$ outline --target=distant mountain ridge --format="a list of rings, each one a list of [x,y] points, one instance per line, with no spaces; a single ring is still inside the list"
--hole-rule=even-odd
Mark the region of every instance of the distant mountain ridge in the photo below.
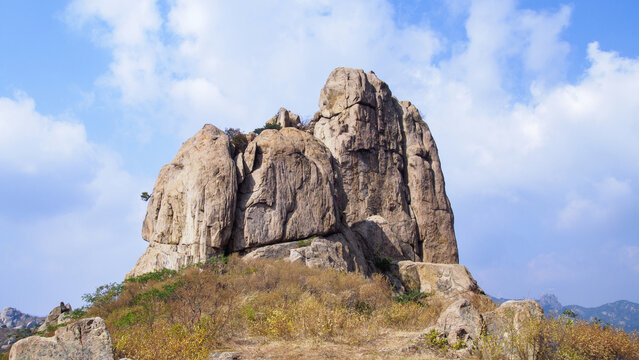
[[[566,310],[570,310],[577,314],[578,318],[588,321],[592,321],[599,318],[603,324],[609,324],[627,331],[639,330],[639,304],[624,300],[617,301],[599,306],[590,308],[577,305],[562,305],[554,294],[546,294],[535,300],[540,304],[543,309],[545,314],[557,315],[562,313]],[[500,304],[511,299],[490,297],[496,302]]]
[[[0,327],[3,327],[15,329],[31,328],[36,326],[44,321],[44,317],[33,316],[31,315],[25,314],[16,309],[12,307],[5,307],[0,314]]]

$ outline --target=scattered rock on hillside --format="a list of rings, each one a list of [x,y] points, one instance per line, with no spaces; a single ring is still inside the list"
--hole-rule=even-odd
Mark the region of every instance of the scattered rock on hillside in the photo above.
[[[112,347],[112,343],[111,338],[104,322],[100,317],[83,319],[78,321],[65,327],[57,329],[54,336],[49,338],[37,336],[32,336],[21,340],[13,344],[9,356],[9,360],[29,360],[34,359],[63,360],[113,360]]]
[[[527,321],[535,318],[539,318],[543,316],[543,311],[540,305],[535,300],[511,300],[500,305],[496,310],[489,312],[483,314],[486,330],[490,334],[502,337],[509,332],[518,332]]]
[[[47,330],[47,328],[67,323],[71,320],[71,314],[72,308],[70,304],[64,304],[62,301],[59,306],[54,307],[50,312],[43,323],[42,323],[38,329],[38,331],[43,331]]]
[[[462,341],[466,342],[479,340],[482,328],[482,318],[477,309],[466,299],[459,299],[451,304],[440,314],[435,327],[440,333],[447,337],[448,342],[451,346]]]
[[[440,264],[406,261],[400,261],[394,268],[393,272],[407,288],[416,290],[433,295],[437,295],[449,297],[471,293],[485,295],[475,280],[465,266],[457,264]]]

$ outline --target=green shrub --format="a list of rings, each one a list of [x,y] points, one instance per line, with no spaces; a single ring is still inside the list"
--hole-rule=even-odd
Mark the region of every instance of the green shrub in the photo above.
[[[422,300],[428,297],[428,294],[421,292],[417,290],[411,290],[409,291],[404,293],[393,297],[393,301],[404,304],[412,302],[417,303],[421,305],[423,305]]]
[[[138,283],[146,283],[150,281],[160,281],[165,280],[174,276],[177,274],[177,271],[168,269],[165,268],[157,271],[144,274],[134,277],[125,280],[125,282]]]
[[[123,283],[112,283],[100,286],[96,289],[94,293],[84,294],[82,297],[83,301],[88,304],[89,307],[100,307],[115,300],[122,293],[123,289]]]
[[[449,344],[447,338],[440,334],[436,329],[432,329],[432,330],[422,336],[423,340],[427,346],[431,347],[436,349],[443,350],[447,348]]]
[[[248,140],[245,134],[242,133],[240,129],[234,128],[225,128],[225,134],[229,137],[230,141],[234,148],[236,152],[243,152],[246,148],[248,144]]]
[[[272,129],[277,130],[281,130],[281,126],[279,124],[275,123],[267,122],[264,127],[258,128],[257,128],[253,131],[257,134],[260,134],[263,130]]]

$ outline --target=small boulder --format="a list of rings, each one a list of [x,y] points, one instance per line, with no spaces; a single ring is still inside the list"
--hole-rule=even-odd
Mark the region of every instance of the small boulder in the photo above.
[[[240,354],[235,352],[216,352],[209,354],[208,360],[240,360],[241,358]]]
[[[50,360],[113,360],[112,347],[112,341],[103,319],[98,317],[94,318],[89,318],[80,320],[65,327],[57,329],[53,337],[48,337],[32,336],[21,340],[15,343],[12,347],[9,356],[9,360],[29,360],[33,359]]]

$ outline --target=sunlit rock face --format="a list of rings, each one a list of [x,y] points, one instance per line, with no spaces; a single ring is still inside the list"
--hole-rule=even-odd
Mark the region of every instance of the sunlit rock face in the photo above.
[[[435,263],[458,263],[458,255],[451,207],[447,197],[437,149],[429,129],[414,105],[394,99],[388,86],[372,72],[340,67],[332,72],[320,94],[319,111],[310,123],[304,126],[297,115],[283,108],[270,122],[281,126],[280,130],[271,129],[247,136],[248,144],[245,149],[236,149],[224,132],[212,125],[207,125],[184,144],[172,162],[161,169],[150,199],[142,233],[150,245],[128,276],[134,276],[163,268],[178,269],[183,266],[204,261],[214,255],[235,253],[282,258],[303,262],[310,266],[330,266],[349,271],[371,272],[377,259],[408,260]]]
[[[314,125],[314,135],[328,147],[338,163],[338,175],[343,195],[341,199],[345,222],[368,238],[372,246],[383,250],[384,254],[393,258],[442,263],[458,263],[458,254],[453,225],[453,214],[446,193],[436,145],[427,126],[414,106],[408,102],[400,102],[392,96],[387,84],[378,79],[374,72],[365,73],[361,70],[338,68],[332,72],[320,94],[320,117]]]

